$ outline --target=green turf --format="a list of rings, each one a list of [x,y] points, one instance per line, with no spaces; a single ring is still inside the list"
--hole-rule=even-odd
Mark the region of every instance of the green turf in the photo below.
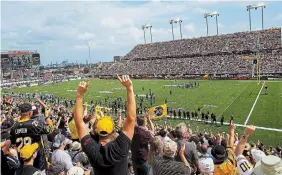
[[[196,111],[198,107],[203,107],[202,111],[207,111],[214,112],[219,117],[222,113],[225,117],[225,121],[229,120],[230,115],[234,115],[235,123],[242,124],[244,123],[261,88],[261,83],[259,86],[256,81],[237,81],[233,80],[227,81],[199,81],[200,85],[198,88],[189,89],[185,89],[177,87],[168,87],[164,85],[173,84],[183,84],[183,82],[189,82],[189,80],[133,80],[135,93],[140,95],[148,93],[150,87],[156,96],[156,103],[153,105],[158,105],[163,104],[166,96],[168,100],[168,107],[179,108],[184,108],[190,111]],[[260,95],[260,96],[247,124],[265,127],[282,129],[282,82],[272,82],[267,82],[269,89],[269,95]],[[91,99],[100,101],[104,104],[104,98],[108,95],[110,96],[110,101],[117,97],[122,97],[124,100],[126,94],[117,80],[104,80],[92,79],[89,90],[86,95],[85,100],[89,102]],[[79,82],[80,81],[62,82],[57,86],[52,84],[9,90],[16,92],[39,92],[55,94],[59,97],[63,97],[69,99],[75,99],[76,94],[75,91]],[[272,145],[282,144],[282,132],[257,130],[253,137],[255,139],[259,139]],[[195,125],[199,125],[199,128],[210,128],[213,130],[225,130],[229,128],[225,127],[219,128],[193,123]],[[99,91],[110,91],[114,93],[109,94],[100,93]],[[145,101],[145,106],[150,108],[149,101]],[[172,95],[168,94],[171,89],[172,91]],[[240,132],[243,128],[237,127]],[[146,91],[141,91],[143,86]],[[263,88],[262,93],[265,92]]]

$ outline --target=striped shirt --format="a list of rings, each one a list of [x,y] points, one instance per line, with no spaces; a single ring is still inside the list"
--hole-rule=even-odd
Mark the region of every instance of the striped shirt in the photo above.
[[[175,161],[173,158],[165,157],[157,157],[155,158],[154,159],[152,168],[153,172],[153,175],[190,175],[191,173],[191,171],[189,167],[185,166],[186,165],[182,162]]]

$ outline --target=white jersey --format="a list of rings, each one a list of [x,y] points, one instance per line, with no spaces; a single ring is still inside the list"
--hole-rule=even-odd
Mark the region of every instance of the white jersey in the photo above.
[[[236,157],[237,163],[237,167],[239,174],[240,175],[251,175],[253,171],[253,167],[249,161],[244,157],[246,156],[240,155]]]

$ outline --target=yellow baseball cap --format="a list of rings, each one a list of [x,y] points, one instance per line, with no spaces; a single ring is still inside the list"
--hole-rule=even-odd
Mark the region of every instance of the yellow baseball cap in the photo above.
[[[111,117],[105,116],[103,117],[101,117],[98,121],[96,126],[96,130],[98,134],[102,136],[106,136],[112,133],[114,129],[114,123]]]
[[[28,144],[23,147],[20,151],[20,157],[25,160],[25,159],[29,159],[34,153],[38,148],[39,147],[38,143],[33,143],[35,144]]]

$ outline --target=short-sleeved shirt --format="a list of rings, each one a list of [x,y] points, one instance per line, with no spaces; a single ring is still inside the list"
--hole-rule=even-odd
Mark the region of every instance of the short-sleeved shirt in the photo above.
[[[16,171],[15,175],[41,175],[41,172],[32,165],[25,165],[21,167]]]
[[[230,148],[227,148],[227,152],[228,156],[226,160],[223,163],[219,164],[215,164],[214,167],[214,175],[237,175],[238,173],[237,167],[236,164],[236,160],[234,151]]]
[[[93,138],[89,135],[84,136],[81,141],[82,145],[82,148],[88,157],[91,164],[94,169],[95,173],[95,175],[113,175],[117,174],[126,175],[129,173],[128,170],[128,155],[130,147],[131,142],[129,138],[122,132],[121,132],[117,138],[113,141],[110,142],[103,146],[99,143],[92,139]]]
[[[191,169],[188,167],[182,162],[175,161],[174,158],[162,157],[155,157],[153,161],[152,170],[154,175],[190,175],[191,173]]]
[[[65,163],[65,170],[68,170],[73,167],[71,156],[66,152],[62,150],[58,149],[54,151],[52,155],[51,161],[52,163],[55,162],[61,162]]]
[[[198,154],[197,153],[196,144],[194,142],[190,142],[183,140],[177,140],[176,142],[178,145],[178,150],[180,150],[180,148],[181,144],[185,144],[185,148],[184,153],[185,157],[192,168],[195,164],[196,160],[200,159],[199,158]],[[180,161],[181,161],[180,157],[178,156],[180,155],[176,155],[175,160]]]
[[[131,147],[132,157],[132,161],[137,164],[141,164],[147,161],[149,157],[149,143],[153,141],[153,138],[150,132],[142,127],[135,126],[134,135],[132,141]]]

